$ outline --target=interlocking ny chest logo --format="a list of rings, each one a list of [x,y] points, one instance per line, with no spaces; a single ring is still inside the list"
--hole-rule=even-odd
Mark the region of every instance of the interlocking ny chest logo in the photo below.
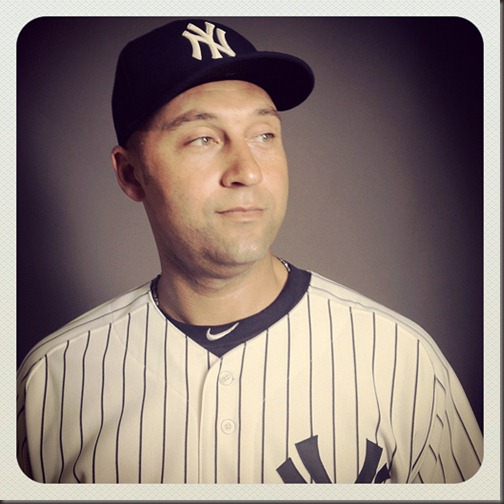
[[[312,480],[316,483],[332,483],[324,466],[320,456],[318,445],[318,436],[313,436],[295,444],[297,451],[303,464],[308,471]],[[390,478],[389,470],[385,464],[377,471],[383,449],[376,444],[367,439],[366,448],[366,456],[355,483],[383,483]],[[290,456],[277,470],[284,483],[307,483],[294,464]]]
[[[215,33],[216,33],[218,41],[217,43],[214,39],[214,35],[215,25],[205,21],[206,32],[200,28],[191,23],[187,24],[187,28],[181,35],[190,41],[192,48],[192,57],[198,60],[202,60],[202,53],[200,44],[207,44],[210,50],[212,59],[219,59],[223,57],[223,53],[233,57],[237,55],[230,47],[225,38],[226,32],[218,27]]]

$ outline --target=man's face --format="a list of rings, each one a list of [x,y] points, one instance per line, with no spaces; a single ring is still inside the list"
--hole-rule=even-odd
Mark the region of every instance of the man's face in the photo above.
[[[266,92],[253,84],[241,81],[221,81],[206,84],[193,88],[179,95],[158,112],[149,124],[148,131],[140,133],[141,182],[145,193],[144,203],[162,259],[166,260],[187,272],[202,270],[218,275],[232,267],[253,264],[266,256],[283,220],[287,205],[288,183],[287,163],[281,137],[281,123],[273,103]]]

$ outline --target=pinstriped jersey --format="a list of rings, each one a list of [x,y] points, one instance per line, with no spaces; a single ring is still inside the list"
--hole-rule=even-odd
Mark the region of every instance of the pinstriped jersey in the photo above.
[[[253,318],[254,330],[221,351],[212,352],[212,344],[205,345],[186,327],[169,318],[156,305],[149,283],[92,310],[38,343],[25,359],[18,372],[18,460],[23,470],[36,481],[53,483],[423,483],[464,481],[476,473],[482,461],[482,435],[456,374],[430,336],[416,324],[361,295],[314,273],[303,272],[292,266],[287,284],[260,326],[260,313]],[[247,319],[231,325],[227,330],[208,328],[204,331],[232,342],[240,325],[247,327]],[[292,297],[293,284],[303,290]]]

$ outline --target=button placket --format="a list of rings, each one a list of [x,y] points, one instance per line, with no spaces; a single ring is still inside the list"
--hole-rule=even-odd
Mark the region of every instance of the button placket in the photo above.
[[[237,461],[239,454],[238,448],[239,428],[239,379],[241,360],[241,354],[237,352],[231,352],[222,358],[208,373],[202,399],[202,423],[200,453],[202,458],[201,475],[202,481],[209,482],[222,482],[231,483],[236,482]]]
[[[237,402],[235,381],[233,372],[228,369],[222,369],[218,376],[219,386],[219,394],[220,412],[219,412],[221,432],[227,435],[232,434],[236,429],[238,419],[237,414]]]

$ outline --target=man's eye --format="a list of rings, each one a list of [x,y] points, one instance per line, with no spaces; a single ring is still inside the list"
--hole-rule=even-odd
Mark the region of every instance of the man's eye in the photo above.
[[[214,141],[215,140],[211,137],[207,136],[203,136],[192,140],[188,143],[191,145],[200,146],[207,146],[213,143]]]
[[[270,142],[276,138],[276,135],[273,133],[267,132],[269,133],[262,133],[257,137],[263,142]]]

